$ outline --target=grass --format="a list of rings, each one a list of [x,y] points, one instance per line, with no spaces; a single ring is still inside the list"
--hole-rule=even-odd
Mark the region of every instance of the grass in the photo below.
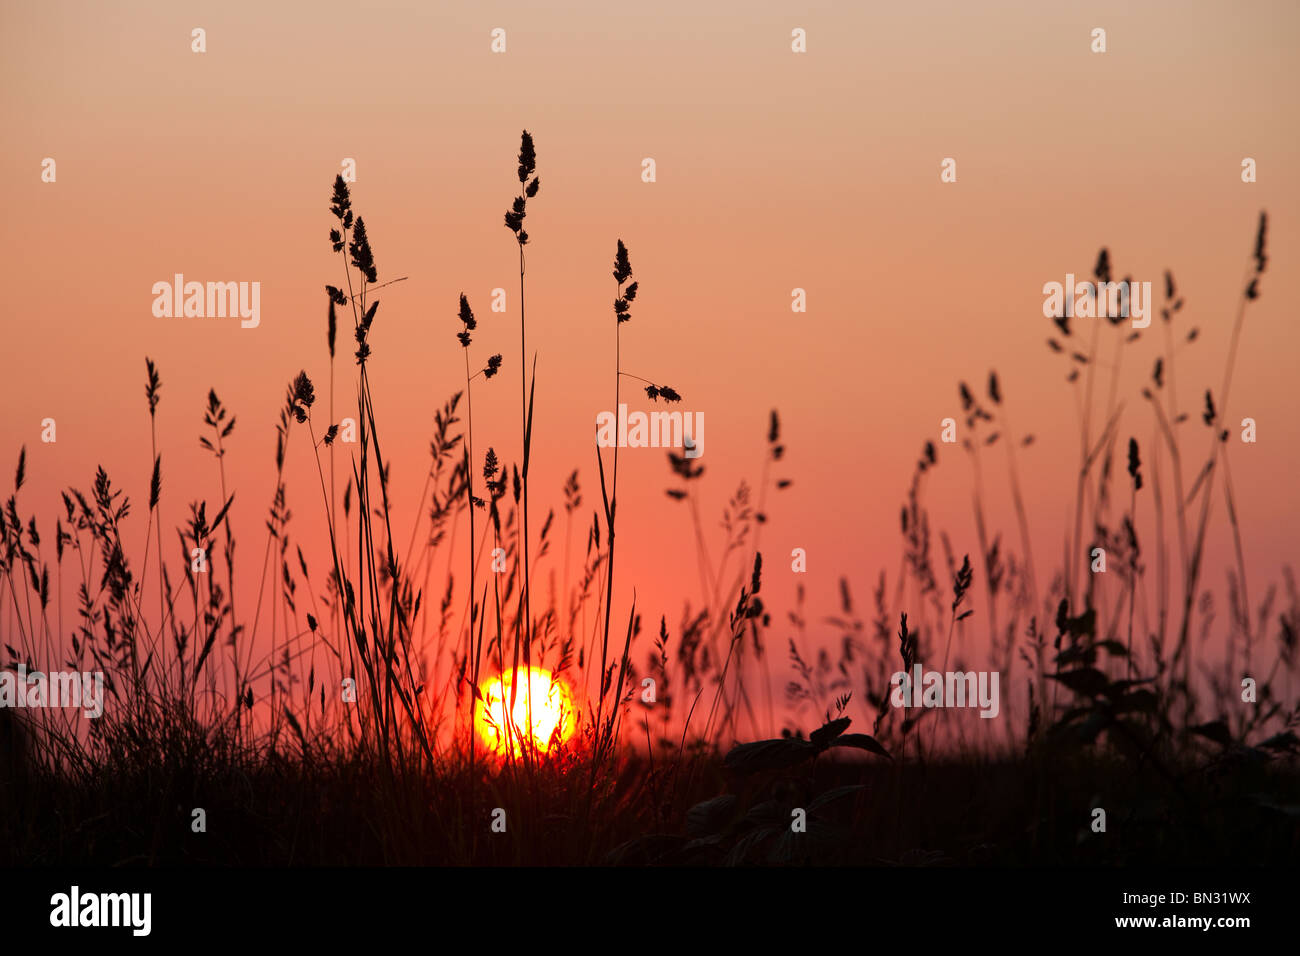
[[[68,488],[53,529],[22,509],[25,449],[0,516],[0,621],[7,668],[103,670],[109,695],[104,716],[91,722],[59,709],[0,710],[0,839],[6,863],[216,863],[689,864],[1295,862],[1300,709],[1292,695],[1300,600],[1291,572],[1253,608],[1224,432],[1233,374],[1268,257],[1262,215],[1217,396],[1205,391],[1201,460],[1187,451],[1197,424],[1175,395],[1175,359],[1198,335],[1180,330],[1183,302],[1166,274],[1165,351],[1140,395],[1151,412],[1151,438],[1139,441],[1119,375],[1133,332],[1122,319],[1093,321],[1085,348],[1067,316],[1056,317],[1049,346],[1064,368],[1079,421],[1079,463],[1063,480],[1075,492],[1060,570],[1043,588],[1035,577],[1018,454],[1033,438],[1012,432],[1000,377],[990,372],[984,399],[960,383],[978,552],[961,557],[941,530],[944,568],[936,559],[925,490],[940,451],[926,442],[901,512],[902,554],[892,589],[881,571],[868,613],[842,580],[838,612],[810,626],[802,590],[782,615],[764,604],[761,538],[770,498],[789,486],[779,416],[772,411],[758,492],[742,481],[723,512],[720,548],[705,535],[699,492],[705,466],[670,452],[668,499],[688,508],[701,594],[645,634],[634,591],[625,626],[614,619],[619,452],[596,452],[602,502],[576,549],[571,532],[584,524],[579,470],[564,483],[563,558],[554,556],[555,510],[533,536],[528,508],[538,357],[528,355],[524,301],[527,203],[539,193],[534,140],[524,131],[516,168],[521,190],[504,217],[519,252],[521,421],[517,463],[489,448],[476,475],[472,386],[503,367],[498,354],[476,373],[469,352],[477,321],[464,295],[458,313],[466,379],[436,413],[420,510],[412,528],[393,528],[389,474],[368,367],[381,287],[376,252],[345,181],[334,181],[330,245],[342,260],[342,286],[327,286],[328,403],[305,370],[291,377],[279,415],[273,485],[255,603],[236,603],[236,542],[227,519],[247,492],[228,487],[224,451],[236,419],[211,391],[201,437],[217,468],[222,500],[189,502],[170,557],[163,548],[164,503],[171,510],[154,415],[165,394],[158,366],[145,359],[152,467],[143,532],[126,495],[100,468],[88,492]],[[577,690],[576,735],[539,746],[509,720],[499,731],[522,744],[488,756],[472,731],[483,679],[547,667]],[[967,713],[891,707],[890,675],[917,662],[969,670],[968,628],[986,622],[989,661],[1006,688],[997,739]],[[1201,582],[1214,493],[1222,491],[1234,547],[1224,659],[1213,664],[1195,655],[1214,623]],[[311,458],[329,552],[309,557],[293,544],[284,474],[290,454]],[[624,371],[621,333],[639,289],[622,240],[614,255],[615,413],[625,377],[641,382],[650,400],[679,401],[678,391]],[[1020,553],[1010,551],[983,492],[990,446],[1003,444]],[[356,347],[353,391],[335,420],[337,332],[350,314]],[[1155,574],[1150,581],[1136,527],[1139,508],[1156,519]],[[540,601],[530,587],[542,562],[565,583]],[[777,700],[772,649],[788,648],[790,676]],[[1242,664],[1259,674],[1254,702],[1241,702]],[[1105,548],[1112,574],[1087,573],[1093,548]],[[1089,829],[1095,807],[1108,811],[1106,834]],[[192,808],[207,811],[208,832],[191,831]],[[505,810],[506,836],[488,827],[496,808]],[[1112,266],[1104,249],[1094,274],[1106,282]],[[790,830],[796,810],[806,812],[806,831]]]

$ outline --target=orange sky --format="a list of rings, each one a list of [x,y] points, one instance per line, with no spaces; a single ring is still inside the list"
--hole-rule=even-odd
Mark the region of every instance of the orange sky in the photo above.
[[[586,520],[599,501],[591,441],[595,413],[612,407],[611,263],[617,238],[627,242],[641,292],[623,337],[624,369],[674,386],[707,423],[705,506],[710,526],[741,478],[758,481],[769,408],[780,409],[792,488],[770,503],[768,601],[781,612],[793,590],[789,549],[807,548],[809,598],[827,605],[846,574],[864,602],[880,568],[898,568],[898,511],[918,449],[958,407],[956,381],[980,385],[996,367],[1017,429],[1038,436],[1020,460],[1044,574],[1059,555],[1078,434],[1063,362],[1045,349],[1042,284],[1088,273],[1104,244],[1117,271],[1162,288],[1162,269],[1171,268],[1202,338],[1179,359],[1179,388],[1200,456],[1199,394],[1219,384],[1237,294],[1261,208],[1270,211],[1269,268],[1246,326],[1228,418],[1255,417],[1260,441],[1231,449],[1248,565],[1260,591],[1294,555],[1300,440],[1293,372],[1300,335],[1285,280],[1298,258],[1296,5],[1279,3],[922,4],[606,3],[321,3],[285,9],[258,3],[49,3],[0,6],[0,169],[8,188],[0,250],[9,270],[0,454],[28,446],[28,504],[52,527],[58,488],[87,485],[98,463],[135,498],[141,536],[150,465],[143,357],[157,361],[165,384],[158,418],[169,528],[192,498],[218,499],[218,474],[197,440],[209,387],[239,416],[228,456],[243,561],[257,562],[273,479],[274,421],[288,380],[305,368],[321,389],[328,376],[323,285],[341,278],[328,244],[330,183],[346,156],[358,162],[353,204],[369,225],[381,279],[410,278],[382,295],[370,367],[399,516],[405,526],[424,476],[432,411],[464,381],[455,304],[463,290],[480,316],[474,355],[505,352],[505,376],[476,386],[476,447],[518,457],[516,247],[500,219],[512,196],[520,128],[534,132],[542,192],[529,206],[529,346],[538,350],[534,521],[560,502],[564,476],[580,467]],[[622,456],[618,615],[636,587],[648,624],[698,592],[687,512],[662,494],[671,481],[660,450]],[[262,323],[153,317],[151,285],[179,273],[200,281],[260,281]],[[929,500],[959,551],[976,551],[965,456],[942,452]],[[299,455],[287,471],[296,542],[321,541],[315,466]],[[1125,434],[1151,435],[1151,417],[1136,394],[1159,350],[1153,335],[1127,353]],[[1221,591],[1228,544],[1217,523],[1205,582]],[[1015,536],[1004,486],[989,489],[1009,541]],[[495,286],[509,289],[509,314],[488,311]],[[1108,53],[1090,53],[1089,31],[1107,29]],[[958,182],[939,183],[942,158],[957,159]],[[507,30],[507,53],[489,52],[491,28]],[[792,288],[807,289],[808,313],[791,313]],[[57,419],[58,443],[40,443],[44,417]],[[207,53],[190,52],[191,28],[207,30]],[[1257,160],[1259,182],[1241,183],[1240,161]],[[794,27],[807,30],[808,53],[790,52]],[[57,183],[41,182],[42,158],[57,160]],[[656,159],[657,182],[641,182],[642,158]]]

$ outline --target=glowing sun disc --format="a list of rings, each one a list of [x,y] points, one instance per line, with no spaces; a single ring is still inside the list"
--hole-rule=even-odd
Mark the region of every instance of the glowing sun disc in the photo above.
[[[571,695],[565,682],[546,669],[519,667],[518,672],[519,685],[511,707],[512,673],[508,670],[499,676],[484,681],[480,686],[481,699],[476,706],[475,728],[481,740],[495,753],[519,755],[528,740],[538,753],[548,753],[555,746],[573,736],[575,716]],[[511,719],[507,727],[506,708],[510,708]]]

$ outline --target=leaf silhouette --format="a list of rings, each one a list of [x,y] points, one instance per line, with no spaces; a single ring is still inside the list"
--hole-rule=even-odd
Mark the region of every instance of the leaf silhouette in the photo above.
[[[841,735],[851,723],[851,718],[842,717],[828,722],[810,735],[810,742],[819,751],[824,750],[833,740]]]
[[[815,812],[831,805],[844,797],[866,790],[866,786],[861,784],[855,784],[835,787],[819,795],[810,802],[807,808],[810,815]]]
[[[1292,731],[1286,731],[1274,735],[1261,742],[1259,746],[1270,750],[1295,752],[1300,751],[1300,739]]]
[[[867,751],[892,760],[892,756],[888,752],[875,738],[869,735],[856,733],[843,735],[834,740],[831,746],[848,747]]]
[[[798,738],[777,738],[738,745],[728,752],[724,760],[724,767],[740,774],[748,774],[783,769],[796,765],[814,756],[818,750],[809,742]]]
[[[723,794],[692,806],[686,813],[686,829],[689,836],[698,838],[719,832],[733,817],[739,799],[733,794]]]

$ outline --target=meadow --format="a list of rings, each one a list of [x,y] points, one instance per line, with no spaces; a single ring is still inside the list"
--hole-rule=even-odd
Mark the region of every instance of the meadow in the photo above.
[[[714,522],[701,513],[705,467],[687,447],[666,451],[665,497],[653,507],[688,511],[704,606],[613,609],[635,590],[619,576],[619,442],[601,442],[593,429],[594,464],[574,470],[556,498],[529,483],[537,405],[535,355],[529,351],[528,206],[543,193],[532,136],[523,134],[504,224],[518,253],[519,351],[496,355],[474,348],[479,316],[464,294],[445,335],[464,354],[465,379],[454,384],[433,423],[420,513],[412,527],[395,527],[384,424],[375,416],[371,329],[385,320],[379,292],[402,279],[381,276],[363,217],[341,175],[329,196],[329,241],[341,273],[326,278],[319,327],[287,371],[271,473],[249,488],[227,485],[225,446],[237,419],[211,391],[199,439],[220,478],[221,500],[187,502],[187,520],[163,529],[159,502],[170,492],[155,432],[150,484],[133,495],[100,468],[88,488],[68,487],[60,514],[39,516],[24,509],[26,449],[19,449],[12,492],[0,510],[0,647],[12,673],[95,672],[104,674],[103,716],[52,707],[0,707],[0,844],[6,864],[867,865],[1294,863],[1300,855],[1300,703],[1294,697],[1300,601],[1289,567],[1280,584],[1248,582],[1228,454],[1237,434],[1228,414],[1249,305],[1264,292],[1268,219],[1259,216],[1221,378],[1189,405],[1177,388],[1178,354],[1196,345],[1171,273],[1165,273],[1164,307],[1139,333],[1122,317],[1043,319],[1079,429],[1078,462],[1063,464],[1059,480],[1072,506],[1066,542],[1033,542],[1016,457],[1034,438],[1013,430],[995,371],[976,387],[957,382],[959,439],[920,442],[900,512],[901,552],[864,601],[843,578],[835,614],[809,611],[802,587],[792,607],[769,607],[764,578],[785,571],[786,554],[764,554],[760,535],[770,509],[780,507],[787,438],[777,409],[754,438],[765,443],[765,467]],[[972,669],[976,636],[1003,697],[995,720],[953,708],[899,708],[892,699],[895,673]],[[611,241],[610,410],[635,396],[668,410],[684,400],[666,381],[625,372],[621,327],[635,320],[639,280],[627,245]],[[969,468],[975,541],[959,545],[930,523],[926,483],[935,468]],[[1208,533],[1218,495],[1235,543],[1225,625],[1204,579]],[[1124,351],[1140,334],[1163,336],[1166,347],[1139,395],[1121,393]],[[474,404],[518,402],[518,444],[489,447],[474,431]],[[269,486],[264,535],[251,562],[227,520]],[[310,460],[317,483],[287,507],[286,460]],[[304,554],[290,533],[296,522],[320,523],[330,547],[325,554]],[[142,416],[167,399],[162,369],[145,358]],[[1004,530],[985,489],[1004,482],[1016,504]],[[1136,514],[1155,515],[1156,540],[1139,540]],[[1034,549],[1064,560],[1040,581]],[[1092,278],[1113,281],[1105,249]],[[251,574],[257,601],[236,602]]]

